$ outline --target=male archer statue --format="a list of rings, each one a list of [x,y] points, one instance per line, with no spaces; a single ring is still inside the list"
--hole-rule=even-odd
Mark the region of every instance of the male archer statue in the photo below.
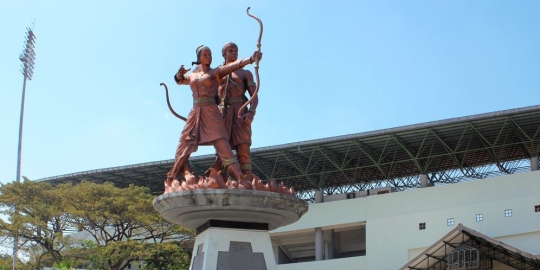
[[[227,76],[222,78],[219,85],[218,92],[221,99],[220,107],[231,147],[236,152],[242,174],[245,174],[245,180],[252,181],[252,171],[250,154],[251,138],[252,134],[251,125],[255,116],[258,103],[258,98],[256,95],[252,100],[249,109],[243,104],[247,101],[246,92],[252,97],[256,89],[256,84],[253,79],[253,75],[249,70],[239,69],[234,71]],[[222,54],[225,60],[224,65],[237,61],[238,57],[238,47],[235,43],[229,42],[222,49]],[[222,171],[223,176],[226,176],[227,171],[223,170],[221,160],[216,157],[216,161],[213,168]]]

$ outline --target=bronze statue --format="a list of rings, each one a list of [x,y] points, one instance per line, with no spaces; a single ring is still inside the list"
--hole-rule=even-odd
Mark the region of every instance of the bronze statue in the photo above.
[[[173,168],[169,171],[165,185],[165,193],[177,190],[172,186],[180,183],[174,181],[183,173],[187,185],[197,183],[192,171],[187,164],[190,154],[196,151],[199,145],[213,145],[223,165],[236,180],[241,188],[252,189],[250,181],[245,179],[235,158],[228,142],[228,137],[218,105],[220,100],[218,93],[218,88],[220,80],[235,71],[262,58],[262,53],[254,52],[252,56],[212,69],[210,66],[212,62],[212,56],[210,48],[201,45],[196,51],[197,57],[197,66],[191,74],[186,75],[187,71],[182,65],[174,77],[177,84],[190,85],[193,95],[193,106],[187,118],[186,123],[181,135],[179,144],[177,148]],[[216,183],[212,186],[216,188],[224,185],[224,183]]]
[[[250,150],[252,133],[251,124],[253,121],[258,103],[258,98],[254,95],[256,88],[256,84],[253,79],[253,75],[249,70],[240,69],[233,72],[221,80],[218,91],[221,101],[220,108],[223,116],[225,127],[228,133],[229,142],[232,149],[236,151],[237,157],[240,164],[240,168],[246,179],[252,181]],[[229,42],[222,49],[222,54],[225,60],[223,64],[224,65],[237,61],[238,55],[238,47],[235,43]],[[226,172],[222,167],[221,159],[216,156],[216,161],[213,167],[216,170],[221,170],[223,174],[222,178],[226,179]],[[243,105],[248,100],[245,95],[247,91],[252,99],[249,110]]]
[[[190,69],[186,70],[182,65],[174,77],[177,84],[186,84],[190,86],[193,93],[194,105],[187,118],[178,115],[171,106],[169,99],[167,86],[162,83],[166,90],[167,104],[173,114],[186,122],[176,152],[174,165],[167,175],[164,194],[176,191],[213,188],[230,189],[252,189],[263,191],[276,192],[296,196],[294,188],[287,188],[284,183],[278,184],[272,179],[265,184],[257,177],[251,174],[250,149],[251,141],[251,126],[258,102],[257,94],[260,86],[260,81],[258,72],[259,62],[262,58],[261,45],[263,26],[260,19],[250,14],[248,6],[247,15],[258,21],[260,28],[257,49],[252,56],[238,61],[238,47],[233,43],[226,44],[222,51],[225,60],[224,64],[214,69],[210,67],[212,60],[212,55],[209,47],[201,46],[196,50],[197,61],[192,63],[198,65],[191,74],[185,75]],[[199,145],[213,145],[216,150],[216,164],[208,170],[206,178],[199,176],[198,182],[187,163],[190,154],[196,151]],[[256,84],[250,71],[242,69],[245,65],[254,63]],[[231,151],[233,147],[236,151],[241,163],[240,167]],[[237,181],[229,179],[225,182],[227,170]],[[180,185],[178,178],[181,173],[185,179]],[[244,95],[246,91],[251,95],[249,101]],[[247,105],[251,105],[248,111]],[[219,109],[217,104],[221,105]]]

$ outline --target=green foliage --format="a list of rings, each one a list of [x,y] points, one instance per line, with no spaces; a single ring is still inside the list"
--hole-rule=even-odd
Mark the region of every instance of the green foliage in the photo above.
[[[62,257],[61,252],[66,246],[66,239],[62,235],[62,231],[66,229],[66,225],[63,221],[65,218],[65,208],[64,200],[59,192],[46,183],[42,183],[25,180],[24,182],[16,182],[0,186],[0,213],[8,219],[0,219],[0,234],[5,237],[10,238],[18,237],[21,245],[20,249],[25,250],[40,251],[43,256],[38,257],[38,266],[41,259],[48,259],[54,261],[59,261]]]
[[[71,270],[75,269],[72,264],[74,264],[68,261],[61,261],[61,262],[54,265],[53,265],[52,269],[57,270]]]
[[[13,261],[13,257],[5,254],[0,254],[0,270],[10,270],[12,269]]]
[[[130,262],[145,260],[149,261],[146,267],[158,267],[149,269],[187,269],[190,260],[189,255],[180,246],[193,239],[192,231],[167,222],[154,210],[152,202],[153,196],[148,193],[148,189],[131,185],[125,188],[117,188],[112,183],[98,184],[84,181],[77,185],[65,184],[54,187],[47,183],[25,181],[21,183],[12,183],[0,186],[0,209],[6,220],[0,219],[0,236],[8,239],[19,238],[22,250],[27,250],[36,270],[45,265],[54,265],[58,269],[69,269],[81,264],[89,264],[96,269],[125,269]],[[62,233],[67,229],[76,229],[90,236],[86,239],[66,236]],[[171,262],[169,266],[162,268],[167,262]]]
[[[191,254],[185,250],[180,246],[178,242],[168,242],[154,245],[149,249],[147,253],[147,257],[145,258],[146,264],[142,269],[147,270],[158,270],[162,269],[177,270],[185,270],[189,269],[190,265]]]
[[[13,268],[13,258],[11,255],[5,254],[0,254],[0,270],[12,270]],[[17,259],[17,265],[16,269],[19,270],[26,270],[35,269],[31,263],[25,263],[20,260],[21,259]]]

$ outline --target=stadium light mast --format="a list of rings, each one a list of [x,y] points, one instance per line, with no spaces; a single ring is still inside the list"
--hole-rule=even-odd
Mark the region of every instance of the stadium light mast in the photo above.
[[[20,183],[21,156],[22,148],[23,121],[24,119],[24,110],[25,100],[26,84],[27,80],[31,80],[33,75],[34,64],[35,58],[35,50],[34,52],[36,38],[32,29],[27,28],[27,36],[25,41],[25,45],[23,51],[19,57],[20,61],[22,62],[21,67],[21,71],[24,76],[22,96],[20,120],[19,131],[18,150],[17,169],[16,181]]]
[[[22,62],[21,67],[21,71],[24,76],[22,96],[21,107],[19,130],[18,151],[17,166],[16,181],[20,182],[22,142],[23,127],[24,111],[25,100],[26,84],[27,80],[31,80],[33,76],[34,63],[35,59],[35,40],[36,38],[34,34],[33,29],[27,28],[27,34],[23,51],[19,57],[20,61]],[[18,237],[15,237],[14,241],[13,256],[13,269],[16,269],[18,254]]]

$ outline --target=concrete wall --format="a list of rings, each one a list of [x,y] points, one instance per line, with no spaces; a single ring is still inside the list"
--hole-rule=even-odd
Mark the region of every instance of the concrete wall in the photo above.
[[[278,270],[314,270],[345,269],[349,269],[353,270],[360,269],[379,269],[377,268],[370,268],[366,266],[366,257],[362,256],[358,257],[354,257],[338,259],[321,261],[317,261],[301,263],[278,265]]]
[[[412,190],[406,191],[310,205],[309,212],[296,223],[275,230],[270,233],[282,236],[317,227],[325,229],[342,226],[349,223],[366,223],[366,257],[337,259],[321,262],[298,263],[278,266],[280,270],[290,269],[317,269],[315,265],[322,264],[329,268],[340,269],[397,269],[442,237],[459,223],[494,238],[533,254],[540,254],[540,245],[536,244],[540,241],[540,213],[534,213],[534,205],[540,205],[540,171],[526,173]],[[356,259],[362,262],[353,268],[345,265]],[[454,218],[455,226],[447,226],[447,218]],[[508,209],[512,209],[512,217],[505,217],[503,212]],[[477,223],[475,214],[483,214],[483,221]],[[426,230],[418,230],[421,222],[426,222]]]

